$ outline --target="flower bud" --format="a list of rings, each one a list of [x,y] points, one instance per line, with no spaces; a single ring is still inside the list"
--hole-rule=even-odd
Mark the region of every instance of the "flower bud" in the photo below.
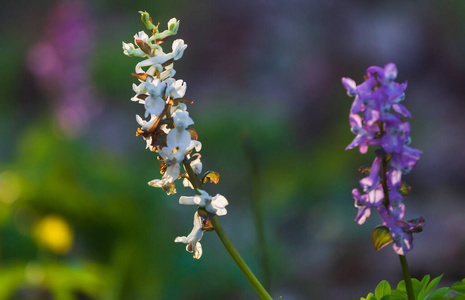
[[[154,30],[158,31],[157,26],[154,26],[151,21],[151,19],[149,13],[140,11],[139,12],[141,15],[141,20],[147,28],[149,30]]]

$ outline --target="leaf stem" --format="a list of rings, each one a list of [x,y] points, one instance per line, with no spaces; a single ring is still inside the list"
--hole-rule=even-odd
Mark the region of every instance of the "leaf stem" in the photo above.
[[[406,258],[407,257],[403,255],[399,255],[400,263],[401,263],[402,271],[406,287],[407,295],[409,300],[415,300],[415,296],[414,294],[412,282],[410,277],[409,270]]]

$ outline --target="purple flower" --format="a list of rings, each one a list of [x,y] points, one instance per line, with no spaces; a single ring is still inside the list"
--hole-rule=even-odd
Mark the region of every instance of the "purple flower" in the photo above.
[[[405,213],[405,204],[402,203],[403,198],[401,194],[398,189],[401,187],[401,182],[402,172],[397,169],[392,169],[386,173],[387,183],[389,190],[389,212],[395,219],[399,220],[403,220]]]
[[[372,165],[369,176],[366,177],[361,180],[360,179],[360,184],[364,191],[368,192],[378,187],[378,186],[380,182],[379,172],[381,165],[382,161],[379,157],[375,157],[375,159]]]
[[[383,190],[381,184],[375,189],[366,194],[360,194],[357,188],[352,190],[352,195],[355,201],[355,206],[358,210],[355,220],[361,226],[371,214],[371,207],[377,207],[381,205],[384,198]]]
[[[374,138],[379,131],[379,127],[377,125],[365,126],[362,123],[362,118],[357,114],[351,114],[350,119],[351,131],[357,135],[351,143],[347,146],[346,150],[359,146],[359,151],[363,154],[367,152],[368,148],[368,141]]]
[[[390,231],[390,235],[393,240],[393,248],[395,252],[399,255],[404,255],[413,248],[413,238],[412,234],[415,233],[421,232],[423,229],[425,221],[423,217],[410,221],[405,221],[397,220],[390,215],[384,206],[379,206],[378,210],[383,219],[383,225],[387,226]]]
[[[395,168],[402,170],[403,173],[406,174],[414,167],[419,159],[419,155],[423,152],[421,150],[415,149],[412,148],[404,145],[401,152],[397,153],[393,153],[390,162],[391,165]]]

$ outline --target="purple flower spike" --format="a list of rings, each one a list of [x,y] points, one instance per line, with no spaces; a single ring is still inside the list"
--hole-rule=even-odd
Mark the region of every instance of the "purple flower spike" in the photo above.
[[[422,151],[408,146],[411,141],[410,134],[411,130],[409,122],[404,122],[402,118],[411,118],[411,113],[400,102],[404,100],[407,82],[401,84],[396,82],[398,71],[396,65],[388,62],[384,67],[372,66],[367,69],[365,81],[357,86],[354,80],[347,78],[342,78],[342,83],[346,90],[348,95],[355,98],[352,104],[349,117],[351,130],[356,136],[345,150],[357,147],[362,154],[367,152],[369,146],[381,148],[376,151],[377,155],[371,167],[370,175],[360,180],[360,185],[364,191],[362,195],[357,188],[352,191],[352,195],[355,200],[355,206],[358,210],[355,220],[358,224],[363,224],[371,214],[371,207],[376,207],[383,220],[383,224],[389,228],[394,250],[398,255],[404,255],[413,248],[413,243],[412,233],[421,231],[425,220],[421,218],[416,221],[404,221],[405,211],[405,206],[400,190],[402,186],[402,174],[408,173],[416,164]],[[388,162],[392,168],[387,171]]]

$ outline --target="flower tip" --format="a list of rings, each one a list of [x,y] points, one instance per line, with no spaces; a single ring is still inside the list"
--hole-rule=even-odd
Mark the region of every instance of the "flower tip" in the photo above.
[[[179,26],[180,21],[175,18],[173,18],[169,20],[168,25],[168,30],[170,30],[171,31],[173,35],[177,33]]]
[[[343,77],[341,80],[341,81],[343,85],[347,91],[348,96],[350,96],[352,97],[356,95],[356,85],[355,81],[350,78]]]
[[[389,63],[385,65],[384,70],[384,75],[386,79],[391,81],[396,79],[397,75],[397,68],[395,64],[393,63]]]
[[[174,242],[177,243],[185,243],[187,239],[185,236],[179,236],[175,238]]]

